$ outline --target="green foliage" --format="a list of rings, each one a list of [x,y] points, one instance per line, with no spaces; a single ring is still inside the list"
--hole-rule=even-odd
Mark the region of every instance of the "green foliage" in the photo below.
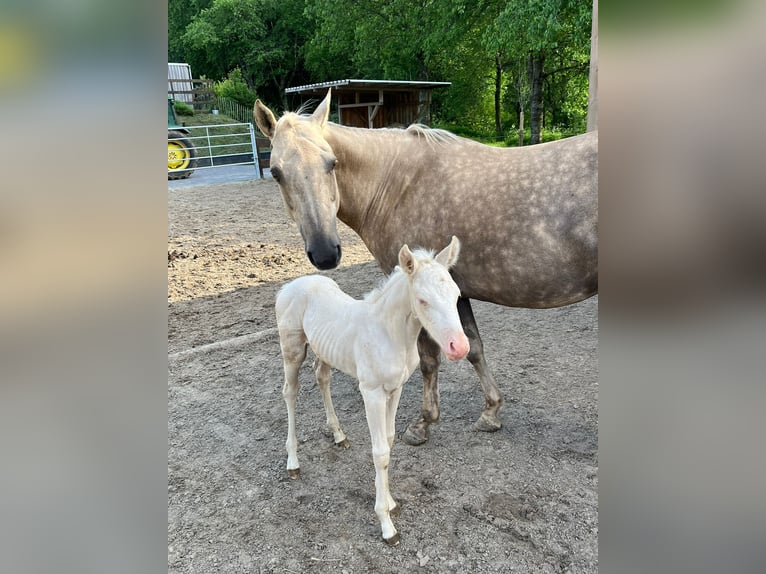
[[[183,116],[194,116],[194,110],[192,107],[181,101],[174,101],[173,106],[176,114]]]
[[[496,134],[495,113],[499,113],[503,134],[508,134],[510,125],[518,122],[520,109],[525,111],[525,125],[530,121],[530,84],[527,67],[530,53],[540,54],[544,61],[542,88],[535,91],[537,109],[543,109],[540,125],[584,130],[587,107],[587,89],[592,0],[364,0],[168,0],[169,59],[190,63],[195,73],[223,79],[216,88],[217,94],[226,89],[230,98],[249,106],[255,92],[272,107],[288,107],[284,91],[289,86],[347,78],[451,81],[452,87],[433,92],[432,115],[435,121],[459,126],[490,139]],[[495,109],[497,84],[500,107]]]
[[[252,108],[257,97],[255,91],[250,89],[245,81],[241,71],[238,67],[228,73],[226,80],[215,83],[214,88],[216,97],[220,98],[222,97],[230,99],[248,108]]]
[[[583,133],[583,130],[575,129],[564,127],[555,127],[549,129],[544,127],[541,131],[540,142],[546,142],[553,141],[576,135]],[[506,145],[510,147],[519,146],[518,129],[516,125],[512,125],[506,132],[503,139]],[[530,145],[531,141],[531,130],[525,127],[524,136],[524,145]]]

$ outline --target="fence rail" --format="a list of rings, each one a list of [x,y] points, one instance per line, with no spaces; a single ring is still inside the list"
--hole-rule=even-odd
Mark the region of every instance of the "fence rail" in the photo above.
[[[199,110],[213,108],[216,104],[216,100],[214,90],[214,80],[190,79],[168,79],[168,94],[172,96],[174,100],[184,102]]]

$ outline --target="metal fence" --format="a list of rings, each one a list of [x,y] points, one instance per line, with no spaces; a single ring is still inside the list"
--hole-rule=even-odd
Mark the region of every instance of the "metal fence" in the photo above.
[[[253,109],[245,106],[226,97],[217,97],[217,104],[218,108],[221,113],[239,121],[240,122],[253,122]]]
[[[190,132],[184,137],[194,146],[196,153],[196,169],[200,169],[240,165],[253,165],[256,178],[261,178],[261,173],[256,145],[256,135],[252,123],[236,123],[205,126],[186,126],[182,128]]]

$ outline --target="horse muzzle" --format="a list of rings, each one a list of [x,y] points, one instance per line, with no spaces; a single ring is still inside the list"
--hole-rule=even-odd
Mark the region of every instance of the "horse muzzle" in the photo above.
[[[449,360],[454,361],[464,358],[470,350],[469,341],[463,332],[449,338],[444,349],[445,354]]]
[[[313,266],[320,270],[327,270],[336,268],[340,264],[342,253],[340,242],[331,242],[307,244],[306,254],[308,259]]]

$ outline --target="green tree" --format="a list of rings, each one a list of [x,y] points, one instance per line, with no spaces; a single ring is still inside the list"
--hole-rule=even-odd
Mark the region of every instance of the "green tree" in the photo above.
[[[249,86],[253,86],[257,83],[251,64],[255,57],[258,45],[265,34],[266,27],[261,17],[261,0],[212,0],[211,4],[202,10],[189,22],[180,38],[187,61],[196,73],[219,79],[225,77],[230,70],[237,68],[241,70]]]
[[[427,55],[424,49],[424,33],[433,23],[431,16],[432,0],[369,0],[362,2],[355,0],[313,0],[307,10],[315,25],[315,31],[307,49],[307,67],[316,74],[326,76],[339,76],[356,75],[369,78],[423,80],[429,79]]]
[[[203,9],[207,8],[212,4],[213,0],[168,0],[168,62],[186,62],[186,56],[182,40],[183,35],[187,26]]]
[[[433,118],[487,133],[504,134],[505,123],[522,121],[527,113],[534,141],[538,141],[543,124],[580,129],[585,117],[592,1],[558,0],[342,0],[169,0],[169,59],[191,63],[194,73],[221,80],[237,67],[249,88],[272,106],[288,107],[284,91],[289,86],[351,77],[404,80],[449,80],[453,87],[434,93]]]
[[[303,49],[310,33],[304,13],[307,0],[212,0],[209,6],[200,10],[186,26],[178,41],[185,59],[197,73],[220,79],[225,78],[231,70],[238,68],[249,87],[257,91],[269,103],[286,105],[284,90],[297,78],[306,79]]]
[[[539,143],[542,124],[545,82],[553,76],[567,72],[585,73],[587,78],[590,46],[592,3],[573,0],[510,0],[505,2],[494,24],[493,42],[506,48],[507,52],[517,59],[526,58],[526,70],[529,89],[531,143]]]

